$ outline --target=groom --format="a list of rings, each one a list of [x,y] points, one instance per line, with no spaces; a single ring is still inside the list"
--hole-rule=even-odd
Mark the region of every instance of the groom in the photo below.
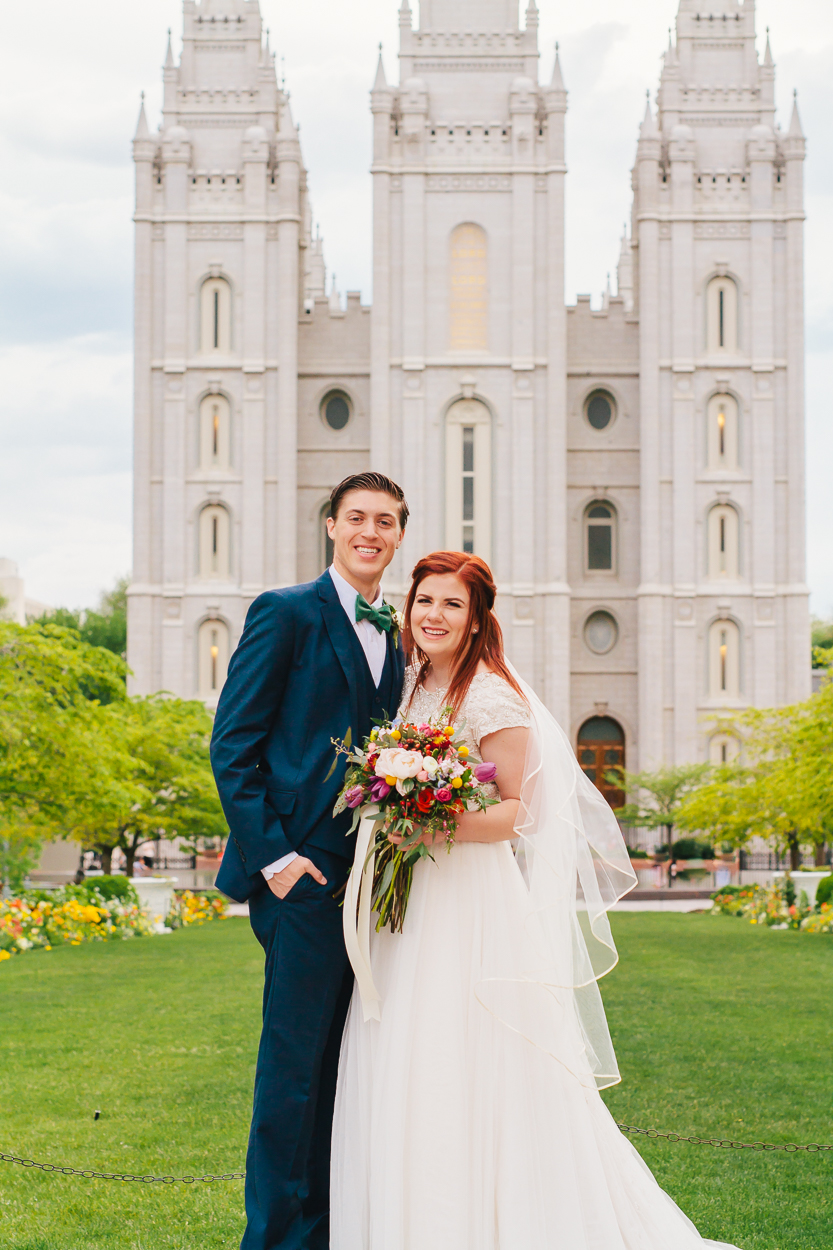
[[[217,882],[218,888],[238,901],[248,900],[252,927],[265,952],[265,990],[245,1184],[247,1226],[240,1250],[326,1250],[329,1245],[329,1184],[330,1142],[340,1043],[354,981],[342,938],[340,899],[352,859],[355,837],[346,837],[352,814],[331,815],[346,771],[343,756],[336,758],[331,739],[351,736],[354,745],[370,732],[373,720],[397,713],[405,665],[389,606],[384,603],[379,580],[402,541],[408,510],[401,487],[377,472],[348,477],[332,492],[328,532],[334,544],[333,565],[316,582],[264,593],[252,605],[219,702],[211,745],[212,763],[230,834]]]

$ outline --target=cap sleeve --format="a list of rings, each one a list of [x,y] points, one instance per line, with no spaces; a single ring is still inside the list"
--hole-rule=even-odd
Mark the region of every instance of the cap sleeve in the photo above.
[[[481,674],[473,680],[466,703],[465,711],[468,728],[475,742],[479,744],[484,737],[504,729],[530,726],[531,716],[528,704],[505,680],[496,674]]]

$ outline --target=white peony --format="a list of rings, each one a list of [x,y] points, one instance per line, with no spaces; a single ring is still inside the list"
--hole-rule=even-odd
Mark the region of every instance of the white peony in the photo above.
[[[380,751],[375,768],[376,775],[384,778],[389,776],[401,780],[415,777],[423,769],[424,761],[421,753],[400,748],[389,748]]]
[[[428,775],[430,779],[436,776],[439,766],[438,762],[433,756],[426,756],[423,759],[422,768]]]

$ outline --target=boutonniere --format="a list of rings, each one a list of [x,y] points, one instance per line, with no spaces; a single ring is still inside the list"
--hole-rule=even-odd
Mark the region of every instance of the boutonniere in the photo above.
[[[395,608],[392,608],[392,636],[394,647],[398,646],[401,632],[404,628],[405,622],[404,614]]]

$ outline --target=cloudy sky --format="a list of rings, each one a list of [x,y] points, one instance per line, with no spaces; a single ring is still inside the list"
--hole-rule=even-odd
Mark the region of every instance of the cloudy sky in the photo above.
[[[51,604],[94,605],[101,590],[130,567],[132,165],[129,150],[142,89],[147,93],[151,126],[158,124],[166,28],[173,27],[175,50],[181,26],[181,0],[42,0],[5,8],[0,65],[0,552],[18,561],[30,596]],[[541,0],[542,78],[549,78],[554,42],[559,39],[570,106],[568,117],[568,295],[601,291],[618,255],[618,242],[629,208],[629,173],[646,87],[654,90],[677,0],[588,0],[582,5]],[[341,288],[370,292],[370,121],[367,101],[379,42],[383,42],[389,79],[396,78],[397,0],[260,1],[274,48],[283,59],[329,265]],[[779,118],[788,124],[793,87],[798,87],[803,124],[808,137],[807,206],[809,577],[816,612],[833,615],[833,563],[828,500],[833,447],[828,380],[833,374],[833,6],[825,0],[757,0],[760,47],[769,24],[777,70]]]

